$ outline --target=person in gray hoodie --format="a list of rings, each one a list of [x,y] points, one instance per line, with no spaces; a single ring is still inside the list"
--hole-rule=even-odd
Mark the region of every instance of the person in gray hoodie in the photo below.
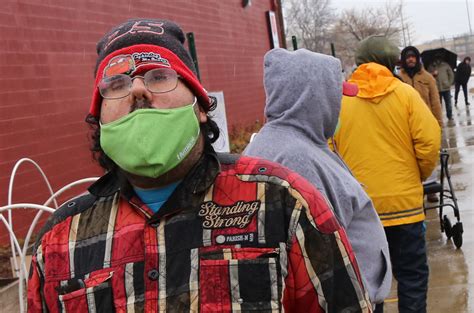
[[[264,83],[266,94],[265,114],[267,122],[244,151],[245,155],[262,157],[279,163],[295,171],[307,179],[328,198],[338,219],[346,230],[357,260],[372,303],[381,303],[390,291],[392,275],[386,236],[378,216],[369,197],[336,153],[331,151],[327,142],[335,132],[341,105],[343,82],[341,65],[339,59],[301,49],[291,52],[284,49],[273,49],[266,54],[264,60]]]

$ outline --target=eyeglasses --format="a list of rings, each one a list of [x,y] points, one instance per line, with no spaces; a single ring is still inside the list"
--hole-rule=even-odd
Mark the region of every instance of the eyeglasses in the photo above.
[[[178,82],[178,74],[174,70],[167,68],[158,68],[149,71],[143,76],[136,75],[138,76],[131,77],[125,74],[119,74],[103,78],[98,86],[101,96],[105,99],[118,99],[126,97],[130,94],[133,80],[137,78],[143,78],[146,89],[153,93],[165,93],[176,89]]]

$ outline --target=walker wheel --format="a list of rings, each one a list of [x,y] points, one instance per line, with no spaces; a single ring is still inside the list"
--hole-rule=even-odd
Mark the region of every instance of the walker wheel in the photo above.
[[[443,228],[445,233],[448,240],[453,236],[452,227],[452,225],[449,219],[446,215],[444,215],[443,220]]]
[[[458,249],[462,246],[463,240],[462,233],[463,235],[463,227],[461,222],[457,222],[452,228],[452,231],[453,241],[455,245]]]

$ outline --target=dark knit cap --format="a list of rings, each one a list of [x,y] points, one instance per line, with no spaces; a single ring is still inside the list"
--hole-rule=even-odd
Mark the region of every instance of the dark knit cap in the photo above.
[[[408,46],[404,48],[401,53],[401,60],[402,62],[406,61],[407,56],[410,55],[414,55],[417,59],[418,63],[420,60],[420,53],[418,49],[416,47],[412,46]]]
[[[100,112],[101,97],[97,86],[117,59],[123,58],[132,63],[132,74],[139,74],[152,68],[161,67],[173,68],[182,78],[186,84],[193,92],[206,112],[213,108],[207,93],[198,80],[193,61],[184,45],[185,39],[184,33],[178,25],[171,21],[159,19],[131,19],[110,30],[97,44],[97,50],[98,56],[95,68],[96,82],[90,112],[94,116],[98,116]]]
[[[357,65],[373,62],[377,63],[386,67],[391,71],[393,71],[398,61],[399,57],[400,51],[387,37],[379,35],[374,35],[366,38],[360,42],[356,51],[355,57],[355,61]]]
[[[95,70],[96,72],[100,63],[107,55],[116,50],[134,45],[143,44],[150,44],[164,47],[176,54],[191,71],[196,75],[194,64],[190,56],[184,46],[185,38],[184,34],[180,27],[172,21],[156,19],[131,19],[115,27],[106,34],[103,37],[97,44],[97,51],[98,57]]]

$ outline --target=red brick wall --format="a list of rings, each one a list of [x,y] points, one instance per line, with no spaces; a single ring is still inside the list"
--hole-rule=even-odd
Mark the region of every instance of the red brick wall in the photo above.
[[[6,205],[8,184],[14,163],[22,157],[28,157],[38,162],[50,179],[55,190],[67,183],[81,178],[100,174],[100,169],[92,162],[88,148],[88,129],[84,121],[90,103],[95,57],[95,44],[101,36],[113,26],[131,17],[151,17],[172,19],[182,26],[185,32],[194,32],[202,81],[208,91],[224,91],[229,125],[247,124],[263,118],[264,96],[262,80],[263,55],[271,48],[266,15],[267,10],[278,10],[277,0],[253,0],[250,7],[242,8],[241,0],[143,0],[139,1],[123,0],[66,1],[62,0],[8,0],[3,2],[0,17],[0,132],[0,205]],[[28,165],[20,170],[16,178],[13,198],[13,202],[27,202],[42,203],[48,196],[42,179],[32,166]],[[17,230],[24,229],[31,217],[27,212],[16,212]],[[0,242],[4,242],[6,235],[5,229],[0,225]]]

